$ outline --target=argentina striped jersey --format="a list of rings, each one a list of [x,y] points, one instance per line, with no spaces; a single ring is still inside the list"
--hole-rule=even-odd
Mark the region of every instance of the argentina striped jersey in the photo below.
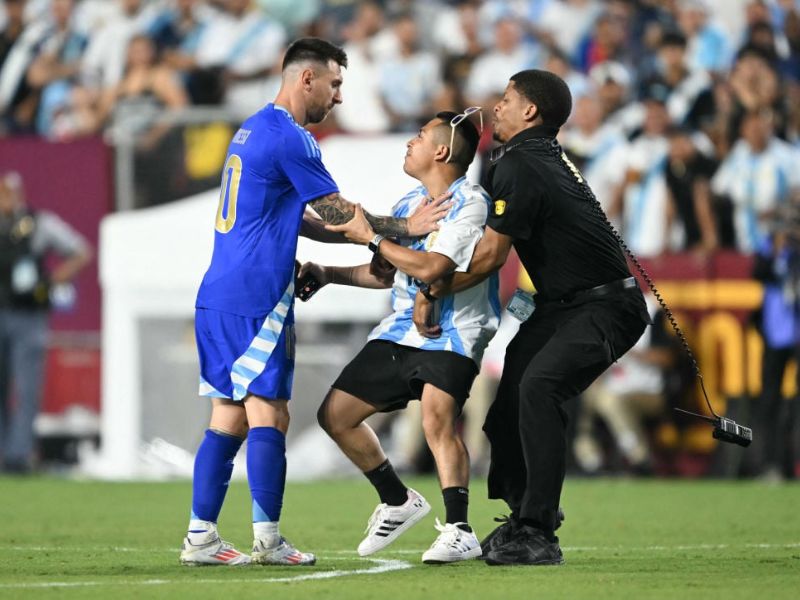
[[[436,301],[442,335],[436,339],[424,338],[418,334],[412,320],[414,299],[419,288],[412,278],[398,270],[395,276],[392,291],[392,314],[387,317],[370,333],[369,340],[387,340],[406,346],[428,350],[452,351],[472,359],[479,366],[486,346],[497,330],[501,311],[498,290],[498,277],[496,272],[479,285]],[[449,257],[456,265],[456,271],[464,272],[468,269],[475,246],[482,236],[490,201],[488,195],[480,186],[471,184],[463,177],[454,182],[449,189],[453,194],[453,205],[440,224],[440,229],[423,238],[398,240],[402,245],[413,250],[435,252]],[[394,206],[392,213],[394,217],[406,217],[411,215],[428,192],[422,185],[410,192]]]

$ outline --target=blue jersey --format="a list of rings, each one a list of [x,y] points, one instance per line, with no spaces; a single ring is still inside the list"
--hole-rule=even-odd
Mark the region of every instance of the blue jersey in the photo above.
[[[306,202],[338,191],[337,186],[322,163],[320,150],[313,136],[296,122],[286,109],[270,104],[244,122],[231,141],[223,171],[212,260],[198,292],[196,307],[210,309],[255,318],[267,316],[275,309],[293,278],[297,242]]]

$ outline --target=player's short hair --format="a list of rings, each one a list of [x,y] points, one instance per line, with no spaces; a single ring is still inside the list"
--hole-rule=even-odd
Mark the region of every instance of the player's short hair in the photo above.
[[[472,162],[475,156],[480,139],[480,135],[478,130],[474,123],[469,118],[465,118],[455,126],[455,130],[453,146],[450,150],[452,154],[450,161],[466,170]],[[436,128],[440,135],[449,142],[451,131],[451,120],[459,114],[451,111],[443,111],[436,114],[435,117],[443,122]]]
[[[346,68],[348,63],[347,55],[343,49],[325,40],[318,38],[309,37],[296,40],[289,46],[285,54],[282,66],[282,70],[286,70],[290,65],[301,62],[308,61],[316,62],[326,66],[330,60],[333,60],[341,66]]]
[[[572,105],[572,99],[570,91],[566,83],[558,76],[548,71],[533,69],[520,71],[511,77],[517,91],[529,101],[536,105],[544,125],[560,128],[566,121],[571,111]]]

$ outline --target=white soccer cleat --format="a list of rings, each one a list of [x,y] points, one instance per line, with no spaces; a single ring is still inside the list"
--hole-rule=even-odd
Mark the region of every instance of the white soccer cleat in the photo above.
[[[290,542],[281,536],[278,546],[267,547],[262,540],[255,540],[253,544],[253,550],[251,556],[253,564],[268,565],[305,566],[310,566],[315,564],[316,558],[314,554],[301,552],[294,547]]]
[[[368,556],[388,546],[404,532],[420,520],[429,512],[431,508],[427,501],[417,492],[409,488],[407,501],[403,505],[397,506],[391,506],[384,503],[378,505],[369,520],[365,531],[367,535],[358,546],[358,555],[363,556]]]
[[[237,550],[229,543],[222,540],[218,537],[206,543],[199,545],[192,545],[188,537],[184,539],[183,547],[180,557],[180,562],[185,565],[194,566],[212,566],[216,565],[235,566],[242,566],[250,564],[251,558],[246,554],[242,553]]]
[[[422,555],[422,561],[427,564],[435,564],[448,563],[479,558],[482,553],[480,543],[474,532],[470,532],[460,529],[456,524],[448,523],[442,526],[437,517],[435,527],[440,533],[429,549]]]

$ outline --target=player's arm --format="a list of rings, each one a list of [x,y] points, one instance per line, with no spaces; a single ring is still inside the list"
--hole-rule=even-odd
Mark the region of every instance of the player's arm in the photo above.
[[[309,239],[320,242],[329,243],[347,243],[348,241],[344,236],[336,232],[328,231],[325,227],[326,223],[308,207],[306,207],[300,229],[300,235]]]
[[[456,267],[455,261],[441,253],[412,250],[385,238],[379,242],[377,252],[383,258],[404,273],[418,280],[428,283],[435,281],[454,271]],[[355,211],[353,217],[344,224],[329,227],[330,230],[344,234],[350,242],[367,245],[376,237],[376,231],[360,205],[355,205]]]
[[[451,194],[446,193],[428,202],[423,202],[417,210],[408,218],[384,216],[376,216],[364,211],[364,215],[374,231],[388,237],[419,237],[438,229],[438,222],[446,214],[450,207],[449,199]],[[356,205],[342,197],[338,191],[310,201],[309,204],[327,225],[330,231],[338,231],[330,227],[342,225],[353,219]]]
[[[320,282],[320,288],[328,284],[335,284],[374,289],[382,289],[391,287],[392,283],[391,278],[383,278],[371,273],[370,264],[366,264],[355,266],[325,266],[309,262],[302,265],[298,273],[299,279],[309,273]]]
[[[503,266],[507,259],[513,243],[513,237],[498,232],[489,226],[487,226],[481,239],[476,246],[467,272],[463,273],[457,273],[451,278],[447,278],[436,281],[430,286],[430,294],[438,298],[468,289],[477,285]]]
[[[471,288],[480,283],[505,264],[512,245],[513,237],[502,234],[487,226],[483,236],[475,248],[468,271],[464,273],[456,273],[451,277],[446,277],[434,282],[427,289],[416,294],[412,319],[418,332],[424,337],[435,338],[441,334],[441,328],[437,323],[433,323],[431,317],[435,300],[460,291]]]

